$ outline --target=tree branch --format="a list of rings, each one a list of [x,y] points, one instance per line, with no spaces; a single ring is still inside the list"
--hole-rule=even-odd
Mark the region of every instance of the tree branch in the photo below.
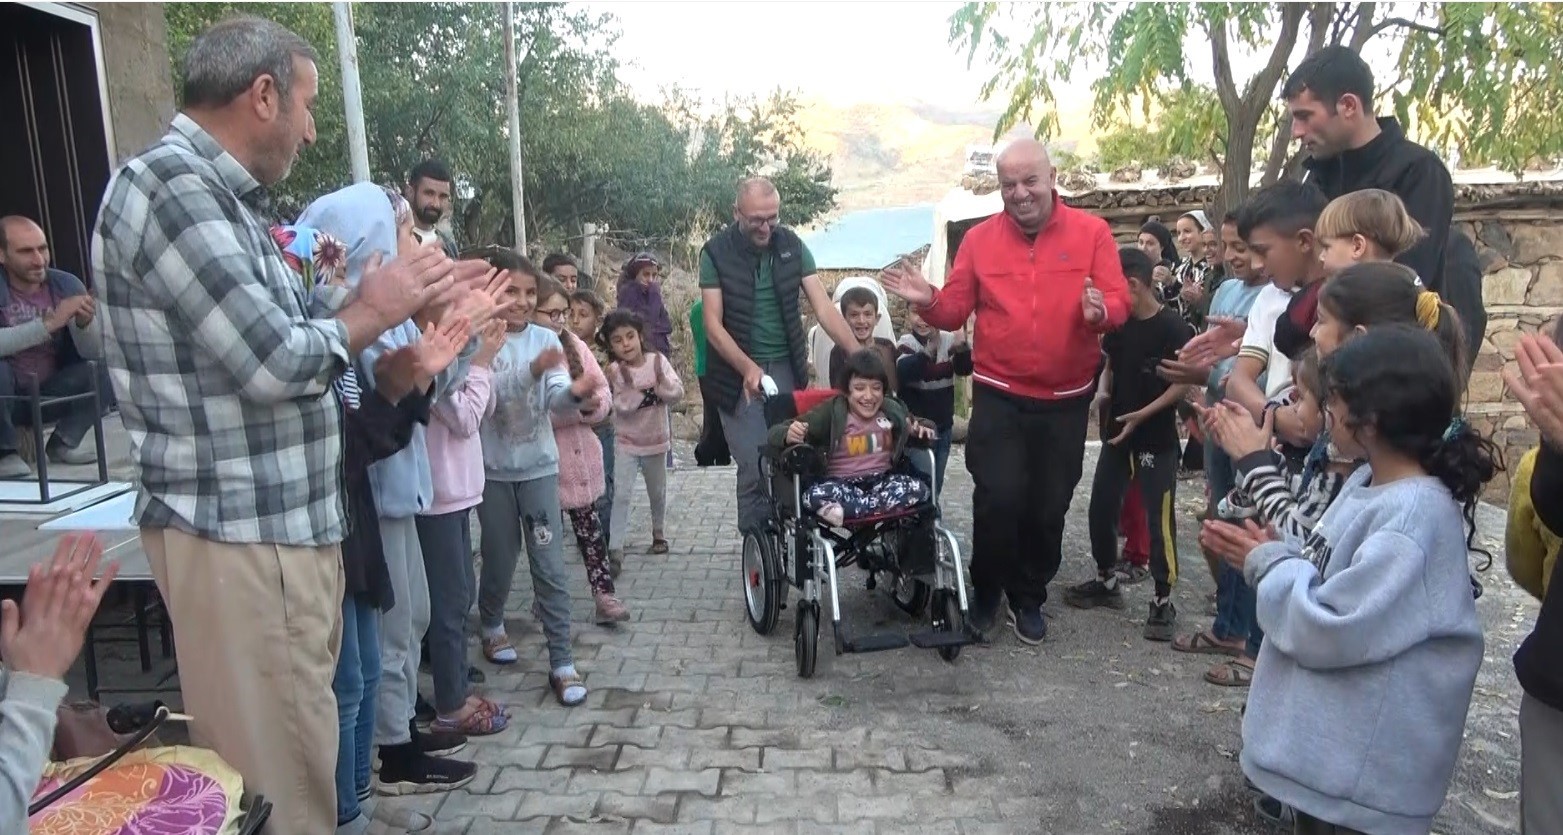
[[[1215,87],[1218,97],[1224,109],[1229,113],[1234,113],[1241,107],[1240,98],[1234,80],[1228,46],[1226,19],[1222,16],[1215,20],[1207,28],[1207,33],[1211,41]]]
[[[1295,45],[1302,18],[1305,12],[1328,4],[1317,4],[1311,7],[1303,4],[1282,4],[1281,9],[1281,29],[1277,36],[1266,64],[1251,80],[1244,92],[1242,106],[1247,113],[1256,113],[1258,108],[1271,94],[1286,68],[1289,57]],[[1225,46],[1224,40],[1219,46],[1224,58]]]
[[[1277,182],[1284,170],[1291,139],[1292,116],[1288,109],[1280,119],[1271,143],[1261,181],[1261,186],[1267,186]]]
[[[1443,28],[1400,17],[1392,17],[1385,19],[1372,27],[1364,42],[1381,32],[1391,28],[1399,27],[1443,37],[1447,31]]]
[[[1375,34],[1372,19],[1376,11],[1376,3],[1370,2],[1359,3],[1356,11],[1355,20],[1348,46],[1354,51],[1360,52],[1363,47]]]

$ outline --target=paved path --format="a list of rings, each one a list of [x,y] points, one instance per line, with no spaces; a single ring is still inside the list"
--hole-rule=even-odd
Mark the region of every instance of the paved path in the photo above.
[[[1078,612],[1050,604],[1051,634],[1042,648],[1026,648],[1007,633],[990,647],[968,650],[952,665],[923,649],[836,658],[825,630],[816,679],[799,681],[793,667],[790,609],[769,639],[754,634],[744,619],[739,586],[732,469],[687,469],[672,475],[669,520],[672,554],[631,557],[619,586],[636,617],[614,631],[591,625],[584,573],[575,565],[578,663],[593,690],[584,708],[558,708],[547,693],[542,636],[524,614],[512,623],[522,660],[510,669],[487,666],[489,695],[513,705],[514,724],[505,734],[472,743],[465,755],[480,763],[478,779],[464,791],[406,801],[435,815],[445,833],[875,833],[1265,833],[1249,809],[1238,766],[1240,694],[1201,683],[1202,662],[1140,638],[1149,585],[1134,588],[1129,610]],[[1457,779],[1438,825],[1444,833],[1504,832],[1517,826],[1517,688],[1508,657],[1534,618],[1535,606],[1504,577],[1499,557],[1480,605],[1488,627],[1488,656],[1479,681]],[[1213,588],[1184,516],[1182,573],[1176,600],[1185,627],[1205,624],[1204,595]],[[1084,514],[1091,462],[1069,525],[1062,582],[1088,575]],[[969,483],[958,451],[951,463],[950,520],[965,548],[969,540]],[[845,595],[855,618],[885,622],[902,618],[881,592],[868,593],[854,580]],[[522,570],[509,609],[526,613],[531,596]],[[1483,517],[1483,538],[1501,539],[1502,516],[1487,508]],[[643,547],[649,544],[642,504],[634,528]]]

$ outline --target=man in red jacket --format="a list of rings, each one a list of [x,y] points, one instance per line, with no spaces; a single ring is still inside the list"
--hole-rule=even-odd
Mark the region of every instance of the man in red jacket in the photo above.
[[[1073,492],[1081,477],[1090,406],[1101,364],[1100,336],[1125,322],[1130,302],[1116,243],[1104,220],[1064,205],[1054,192],[1055,171],[1042,143],[1027,139],[1013,143],[998,156],[997,169],[1005,211],[978,224],[965,235],[943,288],[933,288],[916,267],[905,264],[884,271],[885,288],[915,305],[925,322],[944,330],[958,330],[975,311],[973,397],[965,460],[974,480],[972,579],[975,593],[970,622],[985,633],[995,625],[1001,598],[1007,595],[1016,634],[1026,644],[1039,644],[1047,630],[1040,608],[1060,564],[1063,532]]]

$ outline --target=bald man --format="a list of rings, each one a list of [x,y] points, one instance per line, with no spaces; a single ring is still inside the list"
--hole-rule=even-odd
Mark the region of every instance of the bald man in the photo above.
[[[927,323],[943,330],[959,330],[975,312],[973,394],[965,461],[974,481],[971,626],[986,633],[995,626],[1001,599],[1007,596],[1015,635],[1026,644],[1040,644],[1048,629],[1040,609],[1060,565],[1063,531],[1073,492],[1081,477],[1090,406],[1101,366],[1100,335],[1121,325],[1129,315],[1128,291],[1114,238],[1104,220],[1064,205],[1054,191],[1056,175],[1044,146],[1030,139],[1012,143],[999,155],[996,166],[1005,210],[973,227],[963,238],[944,287],[934,289],[915,266],[903,263],[883,273],[885,288],[913,304]]]
[[[104,365],[91,366],[86,360],[101,358],[101,336],[96,324],[94,300],[77,276],[50,267],[50,248],[43,229],[27,217],[11,216],[0,218],[0,395],[15,395],[30,391],[31,380],[36,380],[39,393],[46,398],[90,393],[97,386],[103,411],[114,402]],[[43,420],[58,422],[42,453],[53,464],[86,464],[96,461],[96,444],[87,441],[99,413],[89,399],[43,409]],[[0,478],[20,478],[32,475],[32,467],[17,454],[15,422],[31,416],[25,401],[0,400]]]
[[[731,454],[738,466],[737,487],[740,532],[757,531],[770,514],[761,487],[759,461],[768,430],[763,407],[762,378],[769,377],[783,395],[807,384],[807,349],[799,306],[800,290],[821,326],[836,344],[853,351],[857,341],[816,274],[812,255],[794,231],[780,225],[780,195],[768,179],[752,178],[739,185],[733,211],[734,223],[707,241],[701,252],[699,273],[708,350],[706,374],[702,379],[702,395],[715,401]]]

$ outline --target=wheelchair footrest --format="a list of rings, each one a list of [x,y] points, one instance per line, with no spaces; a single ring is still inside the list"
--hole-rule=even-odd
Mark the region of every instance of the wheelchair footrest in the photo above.
[[[964,646],[980,643],[982,639],[963,630],[958,632],[926,630],[921,632],[911,634],[908,639],[916,647],[926,649],[934,649]]]
[[[840,652],[849,653],[865,653],[892,650],[906,647],[909,643],[906,634],[894,632],[871,634],[860,636],[843,635],[838,632],[839,637],[838,641]]]

